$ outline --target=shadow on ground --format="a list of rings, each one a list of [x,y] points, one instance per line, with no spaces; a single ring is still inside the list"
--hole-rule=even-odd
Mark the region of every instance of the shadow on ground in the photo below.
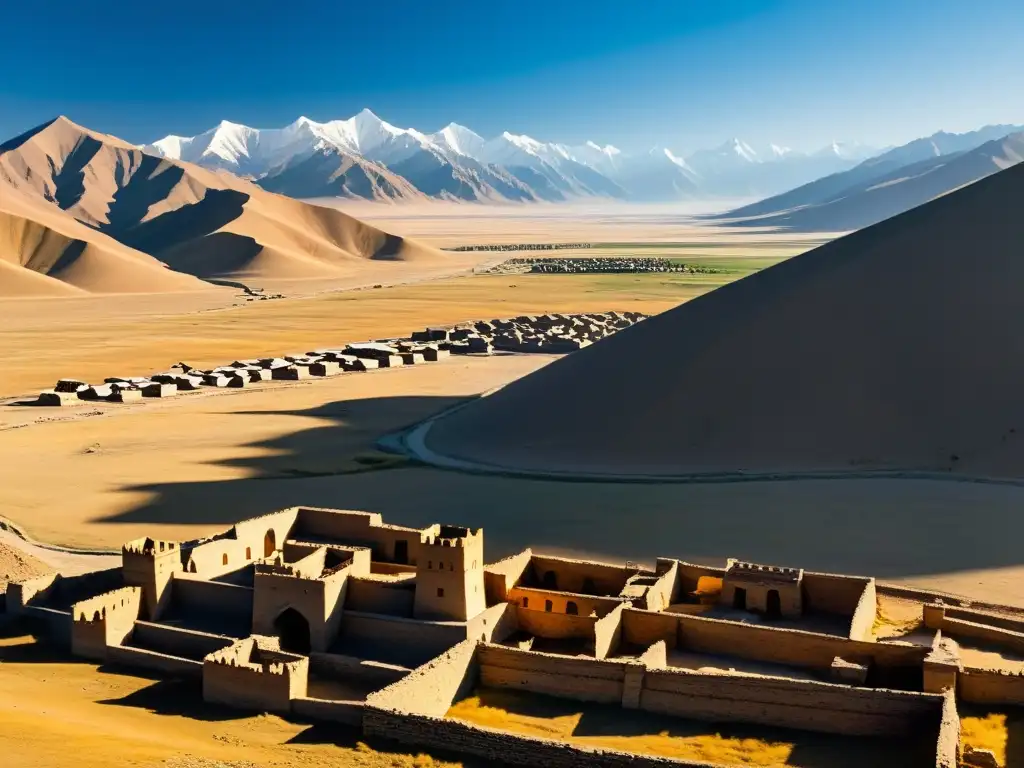
[[[293,505],[321,506],[382,512],[387,520],[406,525],[450,522],[486,528],[489,561],[531,545],[550,551],[586,553],[614,560],[652,561],[657,555],[718,564],[728,556],[824,571],[873,574],[886,579],[1018,566],[1024,561],[1019,542],[1024,539],[1024,487],[930,480],[795,480],[733,483],[653,484],[546,481],[460,473],[414,464],[363,466],[355,459],[374,450],[375,439],[463,401],[453,397],[399,397],[340,401],[307,410],[278,412],[320,420],[320,425],[243,447],[261,449],[259,456],[231,459],[225,464],[246,470],[247,478],[212,482],[156,483],[119,489],[143,494],[148,501],[103,522],[207,526],[211,532],[242,519]]]

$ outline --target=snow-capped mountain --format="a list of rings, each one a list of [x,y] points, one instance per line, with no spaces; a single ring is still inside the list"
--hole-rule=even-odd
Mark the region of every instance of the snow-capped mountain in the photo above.
[[[696,152],[685,159],[665,147],[634,155],[590,141],[577,145],[544,142],[522,134],[506,132],[488,140],[463,125],[451,123],[433,134],[395,126],[365,109],[353,117],[321,123],[302,117],[281,129],[257,129],[226,121],[195,137],[168,136],[143,147],[148,152],[250,177],[266,188],[296,197],[333,195],[382,199],[407,199],[424,196],[446,199],[489,201],[554,201],[591,197],[631,200],[672,200],[773,194],[827,174],[851,168],[861,157],[838,142],[810,156],[773,144],[759,150],[737,138],[715,149]]]

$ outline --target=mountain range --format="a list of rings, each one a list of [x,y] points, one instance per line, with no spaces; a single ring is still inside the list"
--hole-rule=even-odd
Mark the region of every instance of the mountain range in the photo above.
[[[277,195],[235,175],[151,154],[117,138],[85,129],[62,116],[0,145],[0,296],[63,296],[87,293],[139,293],[211,290],[210,279],[333,278],[364,274],[368,262],[388,261],[450,262],[450,257],[433,248],[383,232],[341,212]]]
[[[847,170],[876,152],[866,146],[834,144],[810,155],[771,145],[759,152],[739,139],[683,157],[662,146],[636,155],[590,141],[577,146],[542,142],[527,136],[505,132],[489,140],[455,122],[432,134],[392,125],[366,109],[352,118],[319,123],[304,117],[281,129],[257,129],[225,121],[195,137],[168,136],[143,147],[149,153],[246,176],[265,189],[298,198],[330,196],[384,200],[440,199],[478,201],[560,201],[595,197],[619,200],[664,201],[771,195],[832,173]]]
[[[844,231],[860,229],[894,216],[1016,164],[1024,160],[1024,126],[997,125],[962,134],[939,133],[913,141],[865,161],[848,171],[832,174],[777,195],[712,218],[729,219],[731,224],[742,226],[775,227],[808,231]]]

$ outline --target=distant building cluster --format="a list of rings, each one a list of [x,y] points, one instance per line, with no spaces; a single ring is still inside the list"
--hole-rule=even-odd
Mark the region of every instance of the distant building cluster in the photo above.
[[[612,274],[655,273],[720,274],[723,270],[698,265],[681,263],[664,258],[642,257],[583,257],[581,258],[518,258],[510,259],[489,269],[489,273],[510,274],[573,274],[608,273]]]
[[[588,249],[593,247],[593,243],[578,242],[580,243],[524,243],[502,244],[482,244],[451,247],[442,249],[451,252],[465,252],[488,251],[498,252],[509,251],[533,251],[556,250],[571,250]]]
[[[210,369],[199,369],[181,361],[165,371],[144,377],[108,377],[99,385],[71,378],[59,379],[53,389],[41,392],[35,403],[46,406],[71,405],[80,401],[133,402],[146,398],[166,398],[180,393],[210,388],[243,388],[269,380],[294,381],[441,361],[453,354],[488,354],[494,351],[563,354],[577,350],[644,319],[646,315],[634,312],[608,312],[604,313],[532,315],[459,324],[452,327],[437,327],[415,332],[409,338],[389,339],[348,344],[335,348],[324,348],[282,357],[243,359]]]

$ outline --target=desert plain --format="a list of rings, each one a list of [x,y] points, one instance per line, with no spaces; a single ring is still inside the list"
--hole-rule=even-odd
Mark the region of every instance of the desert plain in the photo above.
[[[454,472],[401,459],[383,460],[376,440],[553,363],[555,355],[508,355],[456,358],[434,365],[382,370],[319,381],[273,382],[251,389],[197,393],[128,405],[89,403],[51,410],[21,404],[62,376],[97,382],[110,375],[144,375],[182,360],[201,367],[401,334],[429,325],[542,312],[637,311],[654,315],[811,248],[830,237],[716,229],[662,209],[489,209],[426,203],[421,208],[365,205],[348,212],[376,226],[442,249],[464,244],[589,242],[571,255],[659,256],[716,269],[712,274],[586,275],[485,275],[487,266],[519,253],[450,253],[451,263],[376,263],[349,279],[296,279],[265,276],[248,284],[286,295],[283,300],[246,302],[236,289],[0,300],[0,514],[19,534],[0,531],[1,577],[16,578],[53,567],[68,571],[103,566],[124,540],[145,535],[181,540],[211,534],[240,519],[296,504],[379,511],[392,521],[415,526],[446,519],[487,529],[489,555],[495,559],[524,547],[620,562],[661,553],[693,562],[719,563],[727,556],[877,577],[1022,606],[1019,509],[1024,491],[1018,484],[896,479],[783,479],[755,482],[570,482]],[[0,748],[26,766],[62,766],[62,752],[20,735],[57,721],[60,739],[84,768],[109,764],[110,749],[117,750],[126,765],[196,768],[300,765],[430,766],[473,763],[442,755],[419,755],[322,734],[276,717],[211,711],[162,683],[49,655],[29,637],[0,640]],[[771,765],[773,753],[752,742],[738,760]],[[987,713],[971,726],[984,732]]]

